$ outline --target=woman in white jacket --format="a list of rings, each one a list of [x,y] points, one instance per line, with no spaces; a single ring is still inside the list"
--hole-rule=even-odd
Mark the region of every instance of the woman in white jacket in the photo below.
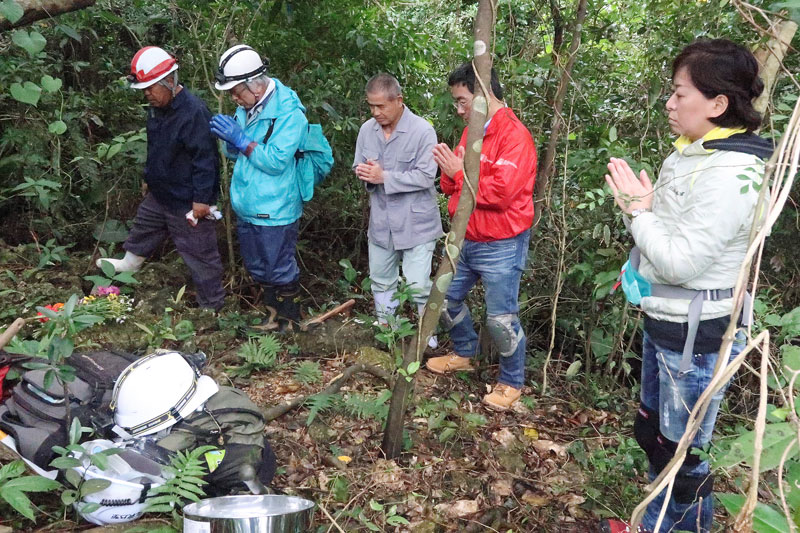
[[[639,290],[625,290],[630,300],[644,311],[641,403],[634,426],[635,437],[648,456],[652,480],[672,458],[694,404],[710,382],[723,336],[733,309],[732,290],[745,255],[766,160],[772,145],[752,134],[762,120],[751,103],[763,90],[756,60],[748,50],[727,40],[701,40],[686,47],[673,62],[673,92],[666,105],[670,127],[677,136],[675,150],[665,161],[654,187],[644,170],[637,176],[625,160],[611,158],[606,179],[621,210],[631,217],[630,229],[636,244],[628,269],[638,270]],[[660,531],[710,532],[713,518],[712,478],[708,463],[690,450],[676,480]],[[723,392],[715,397],[692,444],[701,449],[709,445]],[[664,491],[649,505],[639,531],[654,531],[665,495]],[[630,530],[623,521],[604,521],[604,531],[614,533]],[[740,332],[732,350],[732,357],[742,350],[744,337]]]

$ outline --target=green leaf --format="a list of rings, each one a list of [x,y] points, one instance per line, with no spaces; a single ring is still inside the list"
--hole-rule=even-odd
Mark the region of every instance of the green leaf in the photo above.
[[[113,279],[120,282],[130,284],[138,284],[139,282],[133,276],[132,272],[122,272],[115,275]]]
[[[111,284],[112,280],[108,278],[102,276],[94,275],[84,276],[84,279],[93,282],[97,286],[107,286]]]
[[[35,519],[31,503],[25,494],[21,491],[5,486],[0,487],[0,497],[17,511],[25,517],[33,521]]]
[[[37,475],[19,477],[8,481],[2,486],[5,488],[10,488],[26,492],[46,492],[60,488],[61,484],[53,480]]]
[[[6,465],[0,466],[0,481],[7,479],[21,476],[25,473],[26,469],[24,462],[20,460],[15,460]]]
[[[111,485],[111,481],[106,479],[91,479],[85,481],[81,487],[80,492],[81,497],[82,497],[99,492],[107,488]]]
[[[79,33],[75,29],[70,26],[60,24],[56,26],[56,29],[60,31],[71,38],[81,43],[81,37]]]
[[[61,492],[61,500],[64,505],[70,505],[78,500],[78,494],[76,490],[69,489]]]
[[[579,371],[582,365],[582,361],[577,360],[571,363],[566,372],[566,377],[571,378],[575,377]]]
[[[48,131],[57,135],[60,135],[66,132],[67,128],[66,124],[62,120],[58,120],[48,125]]]
[[[120,151],[122,147],[122,144],[115,144],[111,146],[106,154],[106,160],[110,159]]]
[[[382,511],[384,508],[384,506],[374,500],[370,500],[369,504],[371,509],[375,511]]]
[[[69,430],[69,442],[72,444],[76,444],[78,443],[83,432],[80,421],[77,417],[72,420]]]
[[[66,469],[73,468],[81,466],[81,462],[79,460],[72,457],[59,457],[51,460],[50,466],[59,469]]]
[[[16,83],[11,83],[10,90],[11,96],[18,101],[35,106],[37,105],[41,94],[41,88],[35,84],[27,80],[24,84]]]
[[[44,75],[41,79],[41,85],[44,90],[50,93],[56,92],[60,90],[63,84],[61,79],[54,78],[49,75]]]
[[[408,375],[412,375],[416,373],[419,370],[420,366],[420,362],[418,361],[413,361],[408,365],[407,370]]]
[[[3,0],[0,4],[0,14],[13,24],[19,21],[24,16],[24,10],[18,3],[13,0]]]
[[[784,533],[791,530],[786,518],[783,513],[773,506],[761,503],[758,503],[753,515],[753,530],[757,533]],[[730,515],[735,516],[741,509],[746,499],[745,496],[737,494],[723,494],[717,493],[717,497]]]
[[[93,231],[93,235],[96,240],[107,243],[115,243],[124,242],[127,238],[129,234],[129,230],[125,224],[118,220],[113,219],[97,225]],[[113,276],[114,270],[110,264],[102,261],[101,265],[109,265],[109,270],[102,269],[104,274],[109,277]]]
[[[781,457],[787,447],[794,442],[793,449],[786,458],[790,459],[797,455],[798,451],[796,442],[797,435],[790,423],[773,423],[766,426],[763,441],[763,450],[760,463],[760,471],[763,472],[774,468],[780,464]],[[743,462],[751,467],[754,450],[754,431],[750,431],[741,435],[735,439],[727,453],[715,461],[715,467],[729,468]]]
[[[47,41],[39,32],[35,31],[28,32],[24,30],[17,30],[12,35],[12,42],[17,45],[26,50],[31,56],[35,56],[45,48]]]

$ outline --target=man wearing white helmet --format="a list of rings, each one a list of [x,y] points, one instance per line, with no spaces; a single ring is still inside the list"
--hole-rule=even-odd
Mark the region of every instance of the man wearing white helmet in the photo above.
[[[234,117],[216,114],[211,121],[211,132],[225,142],[225,154],[235,161],[230,196],[232,205],[237,215],[237,230],[243,261],[254,280],[263,285],[265,305],[277,311],[278,321],[265,323],[264,328],[278,327],[282,332],[288,330],[300,320],[299,295],[299,269],[295,256],[302,202],[299,185],[295,174],[296,154],[307,132],[305,109],[295,92],[267,74],[267,66],[255,50],[245,45],[237,45],[222,53],[216,75],[216,89],[229,92],[238,107]]]
[[[191,272],[196,287],[198,305],[218,311],[223,305],[225,293],[221,282],[223,269],[218,248],[214,217],[211,210],[219,192],[219,155],[215,141],[207,126],[211,115],[205,103],[178,83],[178,65],[175,59],[159,47],[147,46],[138,51],[131,62],[130,87],[142,90],[149,104],[147,124],[148,147],[144,175],[149,190],[139,208],[129,236],[122,247],[127,251],[123,259],[97,259],[98,267],[105,261],[112,264],[117,272],[138,270],[148,256],[152,254],[167,236],[171,237],[178,252]]]

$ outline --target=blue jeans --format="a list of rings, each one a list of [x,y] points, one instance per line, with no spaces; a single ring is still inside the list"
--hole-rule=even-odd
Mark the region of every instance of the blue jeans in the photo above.
[[[678,442],[684,433],[690,413],[700,396],[710,383],[719,352],[695,354],[693,358],[693,371],[681,376],[678,371],[683,356],[681,352],[663,349],[655,344],[645,330],[643,337],[641,403],[646,407],[659,413],[660,431],[665,438],[673,442]],[[683,503],[677,502],[673,493],[659,532],[667,533],[682,530],[703,533],[708,533],[711,529],[713,518],[713,496],[706,497],[701,502]],[[720,404],[728,384],[713,397],[700,427],[692,443],[694,447],[702,447],[710,443]],[[642,523],[642,526],[653,532],[667,491],[662,491],[647,507]],[[683,464],[678,476],[705,478],[710,472],[709,461],[701,461],[695,466]],[[732,346],[731,359],[740,353],[745,346],[744,335],[740,332]],[[652,482],[659,473],[651,467],[649,477]]]
[[[447,313],[454,318],[463,313],[464,317],[454,325],[450,331],[455,353],[464,357],[472,357],[477,354],[479,346],[478,339],[469,310],[464,301],[469,291],[480,278],[484,287],[487,316],[514,315],[511,324],[514,334],[521,335],[521,339],[514,352],[508,356],[500,358],[499,382],[519,389],[524,385],[526,340],[517,315],[519,310],[518,299],[520,279],[526,263],[530,234],[527,230],[514,237],[495,241],[481,242],[465,240],[458,260],[456,272],[447,292]]]
[[[243,263],[248,271],[256,282],[276,286],[284,286],[293,284],[298,281],[300,271],[295,257],[295,253],[299,227],[299,220],[287,225],[273,226],[255,225],[239,220],[237,224],[237,231]]]

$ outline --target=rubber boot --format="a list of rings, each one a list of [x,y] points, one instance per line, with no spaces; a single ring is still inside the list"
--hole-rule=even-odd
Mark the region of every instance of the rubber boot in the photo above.
[[[434,349],[438,348],[438,341],[437,337],[434,333],[429,339],[427,344],[429,348]],[[424,313],[425,307],[426,304],[418,303],[417,305],[419,318],[421,319]]]
[[[278,324],[276,320],[278,304],[276,287],[264,283],[263,287],[262,300],[267,316],[260,324],[252,327],[252,328],[260,331],[273,331],[278,329]]]
[[[102,263],[107,262],[113,266],[116,273],[125,272],[135,272],[140,269],[146,258],[127,251],[123,259],[100,258],[96,260],[96,265],[98,268],[102,268]]]
[[[298,285],[295,284],[276,288],[277,310],[278,331],[282,333],[293,331],[296,327],[298,330],[301,319],[299,298],[300,294]]]
[[[388,291],[374,292],[374,296],[376,315],[379,325],[388,325],[388,319],[390,316],[394,316],[395,311],[399,304],[398,300],[394,299],[393,296],[395,291]]]

